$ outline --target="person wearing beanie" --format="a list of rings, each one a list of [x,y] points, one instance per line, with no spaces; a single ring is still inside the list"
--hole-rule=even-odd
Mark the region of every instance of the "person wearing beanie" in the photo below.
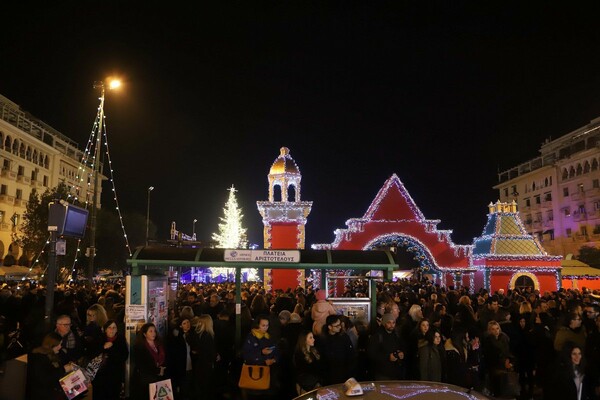
[[[311,310],[311,316],[314,322],[312,328],[313,334],[317,337],[321,335],[323,326],[325,324],[326,318],[330,315],[335,315],[336,311],[331,303],[326,300],[326,294],[325,290],[318,290],[316,294],[317,301],[312,305]]]
[[[398,380],[405,379],[406,375],[405,357],[406,346],[401,337],[397,334],[395,329],[396,321],[394,314],[390,313],[384,313],[381,319],[381,324],[370,337],[367,348],[367,355],[369,362],[369,374],[372,380]]]

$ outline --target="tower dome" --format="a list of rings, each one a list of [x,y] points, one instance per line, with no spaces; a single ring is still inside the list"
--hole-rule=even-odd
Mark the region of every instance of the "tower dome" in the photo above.
[[[274,175],[287,174],[300,175],[300,172],[298,166],[290,155],[290,150],[286,147],[282,147],[280,150],[280,154],[278,158],[274,161],[271,167],[269,174]]]

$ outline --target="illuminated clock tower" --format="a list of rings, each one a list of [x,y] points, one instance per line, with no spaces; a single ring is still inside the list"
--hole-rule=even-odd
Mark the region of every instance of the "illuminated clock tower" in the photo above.
[[[264,228],[263,232],[265,249],[277,249],[281,250],[304,249],[305,243],[305,225],[312,206],[312,202],[301,201],[301,175],[298,167],[291,156],[288,148],[282,146],[279,157],[274,160],[268,175],[269,189],[269,201],[257,201],[257,207],[262,217]],[[265,269],[264,281],[266,290],[277,289],[285,290],[290,286],[293,290],[298,286],[304,286],[305,275],[303,270],[285,269],[271,269]]]

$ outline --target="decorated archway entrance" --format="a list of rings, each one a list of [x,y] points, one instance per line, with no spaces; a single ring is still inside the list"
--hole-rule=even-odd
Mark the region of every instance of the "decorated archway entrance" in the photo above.
[[[441,220],[427,220],[395,173],[384,184],[362,218],[352,218],[347,221],[347,229],[336,229],[334,243],[312,245],[312,249],[353,250],[368,250],[376,248],[395,250],[399,255],[404,254],[404,258],[413,259],[416,263],[415,268],[435,275],[443,285],[473,286],[473,275],[474,271],[469,262],[473,247],[469,245],[457,245],[452,242],[450,230],[438,230],[437,225]]]

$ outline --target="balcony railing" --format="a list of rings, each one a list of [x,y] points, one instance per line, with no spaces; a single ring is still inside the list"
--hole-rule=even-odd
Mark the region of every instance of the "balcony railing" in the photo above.
[[[31,178],[23,175],[18,175],[17,178],[17,182],[25,183],[26,184],[30,184],[31,180]]]
[[[0,195],[0,202],[2,202],[10,205],[14,205],[14,203],[15,197],[13,196],[8,195],[4,194],[5,195]]]
[[[7,170],[9,169],[2,169],[0,173],[0,176],[7,179],[16,180],[17,177],[17,173],[13,171]]]
[[[592,198],[600,198],[600,188],[595,187],[595,188],[588,189],[585,193],[587,197]]]
[[[578,191],[576,192],[571,194],[570,197],[572,201],[577,201],[581,200],[584,196],[584,192]]]

